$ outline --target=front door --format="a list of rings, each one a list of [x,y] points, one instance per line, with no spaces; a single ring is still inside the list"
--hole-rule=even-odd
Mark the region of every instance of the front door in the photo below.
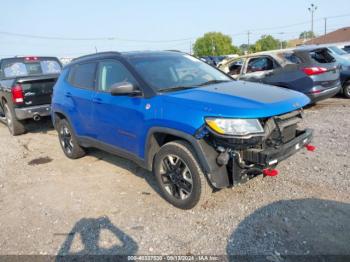
[[[133,76],[123,64],[122,62],[112,59],[114,60],[105,60],[100,62],[98,68],[98,74],[97,91],[93,100],[93,119],[95,126],[97,140],[107,144],[132,153],[136,155],[140,154],[139,140],[144,129],[145,118],[144,120],[145,112],[150,108],[146,108],[146,101],[142,96],[134,97],[125,95],[119,96],[112,96],[110,93],[110,89],[113,84],[121,82],[129,82],[137,86],[138,84]]]

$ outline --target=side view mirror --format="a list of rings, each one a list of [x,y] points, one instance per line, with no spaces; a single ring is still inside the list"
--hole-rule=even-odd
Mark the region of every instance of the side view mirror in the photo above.
[[[113,84],[110,90],[112,96],[120,96],[124,95],[133,96],[140,95],[141,93],[141,92],[136,86],[129,82],[119,82],[121,83],[117,83]]]

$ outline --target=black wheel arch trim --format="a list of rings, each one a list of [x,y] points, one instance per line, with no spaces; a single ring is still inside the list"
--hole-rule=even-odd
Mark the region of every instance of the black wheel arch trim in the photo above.
[[[52,115],[51,120],[55,129],[57,126],[57,114],[60,114],[64,116],[64,117],[69,123],[72,127],[73,129],[75,128],[73,128],[72,123],[70,119],[67,114],[61,111],[54,111],[53,113],[52,111],[51,117]],[[76,132],[73,130],[74,134]]]
[[[201,167],[212,185],[217,188],[222,188],[230,186],[229,176],[227,170],[226,166],[219,166],[216,161],[218,154],[216,150],[203,139],[196,139],[194,136],[181,131],[169,128],[163,127],[153,127],[148,131],[145,147],[145,160],[146,168],[151,171],[152,170],[153,162],[154,158],[160,147],[154,139],[154,134],[158,133],[175,136],[180,138],[188,142],[192,147],[195,153]]]

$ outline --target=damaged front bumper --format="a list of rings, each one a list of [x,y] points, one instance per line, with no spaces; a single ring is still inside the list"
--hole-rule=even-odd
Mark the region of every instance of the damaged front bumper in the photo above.
[[[262,167],[267,168],[275,165],[281,161],[289,157],[307,145],[311,143],[313,133],[311,129],[307,129],[303,131],[299,131],[297,136],[292,140],[285,144],[283,144],[276,148],[258,149],[248,149],[243,151],[243,160],[248,162],[253,163]]]
[[[296,111],[291,113],[264,119],[264,124],[265,136],[260,136],[252,137],[248,139],[240,139],[220,136],[216,135],[212,132],[208,132],[201,140],[201,147],[206,157],[210,169],[207,173],[209,180],[215,188],[223,188],[237,185],[263,173],[263,170],[273,168],[280,162],[294,154],[311,143],[313,132],[311,129],[299,130],[296,125],[302,119],[302,111]]]

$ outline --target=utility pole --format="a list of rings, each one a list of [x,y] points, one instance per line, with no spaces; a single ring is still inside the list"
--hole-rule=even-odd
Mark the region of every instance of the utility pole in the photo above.
[[[327,33],[327,18],[324,18],[324,35],[328,34]]]
[[[213,38],[211,38],[212,50],[212,55],[215,56],[215,47],[214,43]]]
[[[314,32],[314,13],[317,9],[317,6],[313,4],[311,4],[311,5],[308,9],[311,14],[311,31],[313,35]]]
[[[247,53],[249,54],[250,40],[250,36],[251,32],[249,30],[247,33],[248,40],[247,38],[248,42],[247,40]]]
[[[279,42],[280,40],[280,49],[284,49],[283,46],[283,40],[280,39]],[[285,34],[285,32],[280,32],[277,34],[281,35]]]

